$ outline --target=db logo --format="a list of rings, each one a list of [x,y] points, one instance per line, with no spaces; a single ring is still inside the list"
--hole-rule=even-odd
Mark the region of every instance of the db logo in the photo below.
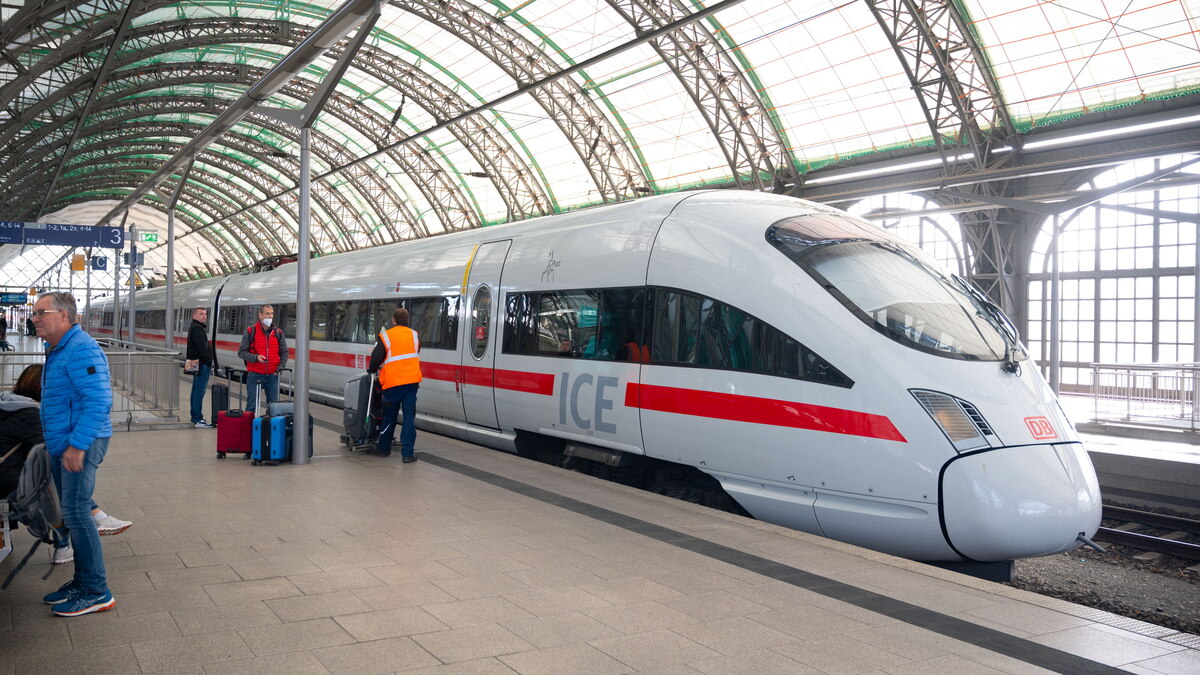
[[[1028,417],[1023,419],[1029,429],[1034,439],[1040,440],[1057,438],[1057,434],[1049,420],[1046,417]]]

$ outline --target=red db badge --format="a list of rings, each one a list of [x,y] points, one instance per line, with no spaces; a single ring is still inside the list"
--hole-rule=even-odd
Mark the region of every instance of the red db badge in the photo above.
[[[1053,439],[1059,438],[1053,426],[1047,418],[1039,416],[1040,417],[1028,417],[1023,419],[1034,439],[1038,440]]]

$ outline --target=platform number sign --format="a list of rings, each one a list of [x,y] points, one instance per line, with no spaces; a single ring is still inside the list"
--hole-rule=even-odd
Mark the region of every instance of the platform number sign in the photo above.
[[[1024,421],[1035,440],[1055,439],[1059,437],[1050,421],[1045,417],[1024,417]]]

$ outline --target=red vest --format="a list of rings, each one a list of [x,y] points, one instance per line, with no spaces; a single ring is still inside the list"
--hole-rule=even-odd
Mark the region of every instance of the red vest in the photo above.
[[[250,351],[256,355],[265,355],[268,359],[264,362],[251,361],[247,363],[247,371],[262,374],[272,374],[277,370],[280,363],[280,344],[277,334],[278,328],[272,328],[268,334],[262,330],[260,322],[255,322],[247,331],[252,333]]]

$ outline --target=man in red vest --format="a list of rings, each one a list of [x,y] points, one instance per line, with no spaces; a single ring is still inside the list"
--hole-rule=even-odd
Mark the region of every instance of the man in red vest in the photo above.
[[[279,383],[279,373],[286,367],[288,360],[288,348],[283,330],[272,326],[275,309],[270,305],[263,305],[258,311],[258,320],[248,328],[243,335],[238,352],[238,357],[245,362],[248,373],[246,385],[248,391],[246,411],[255,411],[257,403],[258,390],[260,386],[265,389],[268,404],[276,402],[278,397]]]
[[[403,307],[393,310],[393,327],[379,333],[368,369],[372,374],[378,370],[384,407],[381,432],[378,441],[378,451],[381,456],[390,456],[398,413],[403,412],[402,428],[400,436],[402,460],[406,464],[416,460],[414,448],[416,435],[415,424],[415,408],[419,383],[422,379],[418,354],[420,346],[418,333],[409,327],[409,311]]]

